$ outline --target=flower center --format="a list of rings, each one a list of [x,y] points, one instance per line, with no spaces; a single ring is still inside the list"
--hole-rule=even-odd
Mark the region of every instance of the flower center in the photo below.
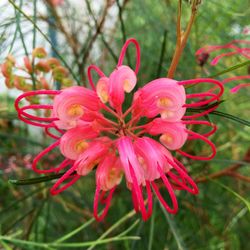
[[[131,83],[129,79],[125,79],[123,82],[123,87],[124,91],[128,93],[133,89],[133,85]]]
[[[75,150],[77,153],[81,153],[89,146],[88,142],[84,141],[86,140],[82,140],[78,142],[77,142],[75,146]]]
[[[172,106],[173,104],[172,100],[170,98],[166,97],[162,97],[158,99],[157,102],[157,106],[163,108],[168,108]]]
[[[171,144],[173,142],[173,138],[170,134],[166,133],[164,134],[160,137],[160,139],[161,141],[166,144]]]
[[[82,106],[79,104],[75,104],[71,106],[68,110],[67,114],[72,117],[82,116],[84,112]]]

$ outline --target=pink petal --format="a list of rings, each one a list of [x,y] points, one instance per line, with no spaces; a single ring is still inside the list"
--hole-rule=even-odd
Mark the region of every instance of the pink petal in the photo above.
[[[76,126],[76,121],[80,119],[83,115],[85,110],[96,111],[100,108],[100,102],[96,92],[93,91],[83,87],[75,86],[76,87],[71,87],[63,90],[54,100],[53,111],[53,115],[58,118],[61,122],[71,125],[73,122],[73,126]]]
[[[144,172],[144,176],[146,180],[152,181],[156,179],[160,178],[160,174],[157,169],[158,164],[161,168],[162,168],[164,172],[168,169],[168,171],[171,167],[168,163],[166,159],[166,153],[167,150],[162,149],[163,147],[162,145],[150,138],[146,137],[143,137],[136,140],[135,141],[134,145],[136,154]],[[172,158],[170,154],[168,152],[167,154]]]
[[[90,125],[87,125],[83,126],[78,126],[69,130],[61,137],[60,144],[60,149],[62,154],[66,157],[70,159],[75,160],[89,147],[89,143],[90,143],[89,139],[94,138],[98,136],[98,133],[95,131],[93,129]]]
[[[161,78],[153,81],[147,84],[136,93],[135,94],[134,102],[133,103],[135,112],[138,111],[143,115],[150,118],[154,117],[159,114],[161,114],[163,119],[170,121],[176,121],[181,119],[184,114],[186,109],[181,107],[185,104],[186,96],[184,87],[179,85],[177,81],[171,79],[165,78]]]
[[[104,191],[106,191],[110,190],[120,183],[122,178],[122,168],[120,160],[116,157],[114,153],[108,153],[102,160],[99,164],[97,168],[96,175],[96,182],[100,185],[100,189]]]
[[[153,135],[155,135],[162,134],[160,138],[161,143],[171,150],[175,150],[180,148],[183,146],[187,139],[188,135],[186,131],[186,126],[181,122],[172,122],[174,123],[167,122],[159,118],[155,118],[146,128],[147,132]]]
[[[135,174],[136,180],[137,178],[138,185],[140,185],[145,182],[144,177],[143,170],[139,162],[135,153],[131,138],[129,137],[124,136],[124,137],[119,138],[117,142],[117,146],[120,157],[121,162],[124,170],[127,182],[132,183],[132,179],[130,171],[130,166],[131,166]]]
[[[128,93],[132,91],[136,84],[137,79],[135,73],[130,67],[126,66],[118,66],[117,69],[112,72],[109,78],[109,88],[110,102],[111,106],[115,108],[117,111],[121,111],[121,106],[124,101],[125,96],[124,92]]]
[[[78,174],[83,176],[88,174],[100,161],[105,156],[108,151],[110,146],[108,143],[104,143],[100,141],[96,141],[92,143],[91,143],[87,149],[79,156],[74,165],[77,169],[76,170]]]
[[[98,96],[103,103],[107,103],[109,100],[109,79],[106,77],[101,77],[98,81],[96,87],[96,91]]]

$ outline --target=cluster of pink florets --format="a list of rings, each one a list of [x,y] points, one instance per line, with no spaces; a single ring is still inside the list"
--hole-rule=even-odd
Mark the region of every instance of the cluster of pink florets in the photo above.
[[[197,119],[216,109],[223,91],[222,83],[212,79],[198,79],[183,81],[177,81],[166,78],[161,78],[151,81],[134,93],[131,105],[125,110],[125,101],[127,93],[131,93],[137,82],[137,75],[140,64],[140,49],[136,39],[129,39],[124,45],[116,69],[107,77],[97,66],[91,65],[88,70],[89,82],[93,90],[78,86],[67,88],[61,91],[44,90],[27,92],[16,99],[16,106],[20,119],[27,123],[37,126],[44,127],[46,132],[56,141],[37,156],[33,163],[33,170],[39,173],[45,173],[58,172],[63,169],[68,169],[51,189],[51,194],[57,194],[69,187],[81,177],[86,175],[96,168],[96,189],[94,201],[94,215],[97,220],[102,220],[107,213],[114,190],[121,181],[124,174],[128,189],[131,191],[135,210],[141,213],[144,220],[150,217],[152,210],[152,188],[166,210],[171,213],[177,213],[178,205],[174,190],[185,190],[193,194],[198,194],[198,188],[187,172],[186,168],[171,153],[175,151],[184,156],[199,160],[208,160],[214,157],[216,152],[215,147],[208,137],[216,131],[216,126],[207,121]],[[43,156],[58,146],[65,159],[59,166],[48,169],[38,169],[38,163]],[[210,146],[212,153],[208,156],[194,156],[181,150],[187,140],[201,140]],[[52,104],[27,105],[20,108],[20,102],[23,98],[35,95],[55,95]],[[137,51],[135,71],[122,63],[127,47],[131,43],[135,44]],[[215,91],[210,90],[198,93],[187,94],[183,86],[198,84],[217,86]],[[205,134],[199,134],[187,128],[187,126],[196,124],[213,128]],[[172,205],[166,202],[160,192],[158,184],[160,182],[166,186]],[[41,117],[29,111],[38,109],[41,113],[45,110],[51,110],[51,117]],[[94,69],[99,75],[98,83],[94,85],[91,73]],[[105,206],[102,214],[98,216],[98,204],[100,200]],[[198,110],[195,114],[186,115],[186,110],[190,108]],[[145,188],[147,196],[147,207],[142,194]],[[54,134],[51,129],[56,130],[59,134]],[[106,191],[108,195],[104,198]]]
[[[215,66],[219,63],[222,58],[234,56],[240,56],[245,58],[249,60],[250,58],[250,41],[246,40],[232,40],[232,41],[226,44],[222,45],[208,45],[201,48],[196,51],[195,56],[196,54],[197,63],[202,67],[204,66],[212,53],[215,52],[219,51],[220,52],[220,54],[216,56],[212,59],[210,63],[213,66]],[[226,78],[222,80],[222,84],[225,84],[231,82],[242,81],[246,81],[242,83],[241,83],[230,89],[231,93],[237,93],[241,88],[250,87],[249,78],[250,80],[250,71],[248,67],[248,70],[247,75],[243,75]],[[226,51],[222,53],[221,52],[224,50]]]

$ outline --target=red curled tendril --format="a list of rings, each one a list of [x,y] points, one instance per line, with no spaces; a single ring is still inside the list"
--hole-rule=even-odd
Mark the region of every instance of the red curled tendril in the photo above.
[[[192,194],[198,194],[199,191],[197,186],[190,176],[181,168],[174,162],[167,157],[166,158],[168,162],[173,168],[175,170],[176,170],[179,176],[178,176],[170,171],[166,173],[168,174],[171,179],[175,181],[181,188],[187,191]],[[191,188],[186,184],[188,183],[191,187]],[[181,179],[182,181],[179,180]]]
[[[37,165],[41,159],[42,158],[48,153],[54,149],[60,144],[60,140],[58,140],[52,144],[39,153],[34,159],[32,164],[32,168],[36,173],[43,174],[47,173],[58,172],[58,171],[63,168],[61,166],[54,168],[47,169],[45,170],[41,170],[37,168]]]
[[[105,77],[105,75],[101,70],[100,68],[95,65],[90,65],[87,70],[88,79],[91,87],[94,91],[96,90],[95,85],[93,82],[92,74],[91,71],[93,70],[101,77]]]
[[[45,127],[45,133],[49,136],[54,139],[59,140],[61,135],[65,134],[64,133],[63,131],[59,129],[55,126],[53,127]],[[53,134],[50,130],[50,128],[53,128],[60,133],[60,136],[54,135],[56,134]]]
[[[47,127],[56,126],[51,124],[54,121],[58,119],[56,118],[51,118],[53,117],[48,118],[35,116],[27,113],[25,110],[32,110],[43,109],[47,110],[49,109],[53,109],[53,105],[49,105],[37,104],[27,105],[23,107],[19,107],[21,100],[27,97],[41,95],[57,95],[61,93],[61,91],[53,90],[39,90],[35,91],[32,91],[24,93],[18,97],[15,101],[15,107],[18,113],[18,115],[19,119],[31,125],[37,126],[40,127]],[[50,124],[41,123],[43,122],[47,122]]]
[[[212,130],[206,133],[202,134],[203,136],[208,137],[215,133],[217,129],[217,126],[216,125],[211,123],[207,121],[193,120],[189,120],[185,121],[182,121],[183,124],[188,125],[204,125],[212,128]]]
[[[146,210],[146,209],[143,198],[142,191],[141,187],[138,184],[138,182],[134,171],[133,168],[129,162],[130,166],[130,169],[129,167],[131,177],[132,179],[132,192],[134,192],[134,198],[136,199],[136,203],[133,204],[138,204],[138,206],[136,205],[135,209],[136,211],[138,210],[141,212],[143,220],[145,221],[151,216],[152,212],[152,203],[153,205],[152,198],[152,194],[150,186],[150,184],[147,180],[146,183],[146,188],[148,200],[148,210]]]
[[[136,61],[135,72],[137,75],[140,67],[140,48],[139,44],[136,39],[132,38],[131,38],[127,40],[123,46],[120,54],[118,62],[117,67],[121,66],[123,63],[124,57],[126,53],[127,49],[129,45],[129,44],[133,43],[135,45],[136,49]]]
[[[177,152],[186,157],[190,158],[194,160],[211,160],[216,154],[216,148],[214,144],[204,136],[189,130],[186,130],[186,132],[192,137],[188,137],[188,140],[194,140],[199,139],[203,141],[211,147],[212,153],[208,156],[197,156],[189,154],[181,150],[177,150]]]
[[[208,109],[193,115],[188,115],[188,116],[186,115],[182,117],[182,119],[187,120],[191,119],[195,119],[206,115],[210,113],[216,109],[217,109],[218,105],[216,105]]]
[[[95,195],[94,197],[93,212],[95,219],[100,222],[101,221],[105,218],[108,212],[111,202],[113,194],[116,188],[116,186],[114,187],[110,190],[108,196],[106,197],[108,198],[102,199],[105,193],[105,192],[102,191],[101,196],[100,193],[101,189],[100,188],[100,184],[98,183],[97,182],[96,187]],[[99,217],[98,212],[98,207],[99,201],[104,205],[105,205],[104,209],[101,215]]]
[[[67,172],[63,174],[63,175],[53,186],[50,190],[51,195],[56,195],[60,193],[65,190],[76,182],[80,177],[81,176],[77,174],[73,174],[77,167],[77,165],[72,167],[67,171]],[[69,180],[67,179],[71,179],[70,181],[65,184],[61,187],[59,189],[59,187],[65,180]]]
[[[219,87],[219,93],[217,94],[217,98],[221,97],[224,91],[223,84],[219,81],[214,79],[208,78],[196,78],[198,79],[194,79],[181,81],[178,82],[179,85],[183,85],[183,86],[191,84],[192,85],[200,84],[201,83],[211,83]]]
[[[169,213],[173,213],[173,214],[177,213],[178,209],[178,203],[175,194],[171,185],[168,179],[165,175],[163,171],[159,165],[158,164],[158,168],[157,168],[161,176],[161,178],[168,192],[171,199],[172,204],[172,208],[169,206],[162,196],[157,185],[153,180],[151,183],[151,184],[154,190],[156,195],[163,206]]]
[[[186,104],[183,105],[183,107],[191,108],[192,107],[198,107],[209,104],[210,103],[214,101],[218,101],[219,98],[218,97],[216,94],[208,92],[203,93],[189,94],[186,95],[187,100],[188,99],[194,98],[198,98],[202,99],[206,97],[212,96],[213,97],[206,100],[204,100],[197,102]]]

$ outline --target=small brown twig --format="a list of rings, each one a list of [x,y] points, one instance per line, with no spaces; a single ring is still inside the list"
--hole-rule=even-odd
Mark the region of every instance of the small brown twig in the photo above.
[[[94,13],[93,14],[90,4],[91,3],[87,0],[85,0],[87,7],[87,8],[89,12],[93,18],[94,22],[95,22],[96,30],[94,34],[88,43],[86,47],[84,47],[84,53],[81,60],[80,64],[78,65],[79,69],[79,73],[82,77],[83,82],[85,79],[85,77],[83,73],[85,68],[86,60],[88,59],[89,55],[94,43],[96,40],[99,34],[101,34],[106,18],[108,11],[108,10],[111,6],[112,5],[109,0],[106,0],[106,3],[104,8],[103,13],[99,21],[95,18]]]
[[[207,181],[210,179],[216,179],[225,176],[230,176],[243,181],[250,182],[250,177],[245,176],[238,173],[235,171],[237,170],[244,165],[240,163],[238,163],[229,167],[209,175],[203,176],[196,178],[195,182],[198,183],[202,183]],[[249,148],[246,153],[244,159],[245,162],[249,162],[250,164],[250,148]]]
[[[190,32],[196,16],[197,11],[197,7],[200,2],[200,0],[193,0],[192,6],[192,10],[190,18],[186,29],[184,33],[182,35],[181,28],[181,16],[182,4],[182,0],[179,0],[178,8],[177,21],[177,26],[176,30],[177,36],[176,46],[174,54],[167,76],[169,78],[173,78],[178,64],[183,51],[186,45]]]
[[[76,38],[69,32],[68,32],[64,26],[61,18],[57,11],[57,9],[51,2],[51,0],[45,0],[45,1],[49,7],[52,14],[55,19],[55,24],[58,29],[65,37],[70,47],[71,48],[74,55],[75,56],[77,57],[78,56],[78,52],[79,44]]]

